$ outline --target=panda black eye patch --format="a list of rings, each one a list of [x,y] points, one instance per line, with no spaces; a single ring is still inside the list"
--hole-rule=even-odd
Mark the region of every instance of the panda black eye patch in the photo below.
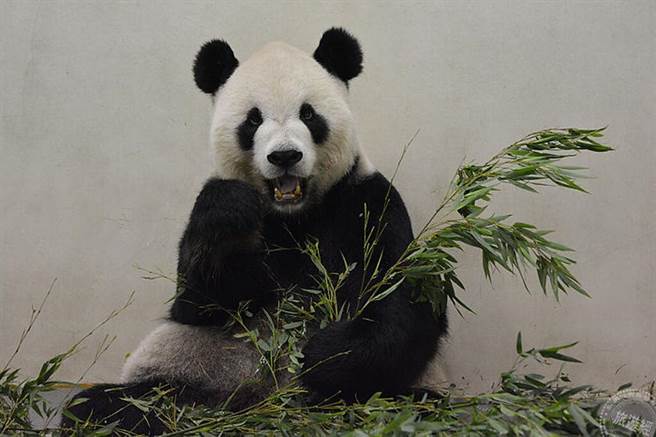
[[[299,118],[306,126],[310,132],[313,140],[317,144],[321,144],[327,139],[329,132],[329,127],[325,118],[316,112],[312,106],[307,103],[303,103],[300,108],[299,113]]]
[[[237,127],[237,134],[239,146],[244,150],[250,150],[253,148],[254,136],[257,130],[263,121],[262,115],[260,111],[257,107],[252,107],[246,115],[246,119]]]

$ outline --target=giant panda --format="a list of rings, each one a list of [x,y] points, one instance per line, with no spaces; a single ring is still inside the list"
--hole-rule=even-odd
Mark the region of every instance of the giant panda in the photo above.
[[[71,403],[69,412],[81,419],[119,421],[121,427],[142,433],[164,432],[164,425],[151,415],[124,403],[125,397],[139,397],[162,384],[173,388],[179,403],[196,403],[236,410],[257,402],[274,388],[265,383],[243,384],[257,379],[259,356],[253,345],[224,328],[232,312],[246,301],[256,326],[264,309],[274,307],[282,290],[292,286],[311,287],[315,271],[311,260],[299,250],[270,250],[295,247],[314,238],[318,241],[322,260],[329,271],[343,271],[345,263],[355,266],[339,291],[339,301],[354,309],[362,282],[367,273],[363,268],[364,210],[375,221],[382,216],[382,233],[374,254],[383,272],[395,263],[413,238],[410,219],[399,193],[367,158],[358,141],[354,119],[347,103],[349,82],[362,72],[362,52],[358,41],[341,27],[326,30],[312,56],[285,43],[269,43],[241,64],[226,41],[214,40],[202,45],[193,65],[195,84],[213,100],[210,140],[215,159],[215,170],[198,195],[179,245],[177,292],[167,319],[143,340],[126,361],[119,384],[98,385],[77,395],[87,401]],[[447,330],[447,315],[435,316],[429,304],[412,302],[413,286],[404,282],[393,294],[368,306],[361,316],[311,328],[302,350],[303,373],[300,379],[312,399],[323,399],[336,395],[348,402],[363,401],[377,391],[389,395],[409,393],[433,356]],[[63,426],[72,426],[72,420],[65,418]]]

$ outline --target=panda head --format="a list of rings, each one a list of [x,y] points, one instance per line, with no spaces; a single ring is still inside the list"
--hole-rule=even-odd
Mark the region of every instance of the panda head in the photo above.
[[[357,171],[362,174],[370,172],[370,165],[360,150],[354,128],[354,121],[347,103],[348,82],[362,71],[362,52],[356,39],[342,29],[332,28],[324,33],[313,56],[284,43],[269,43],[243,63],[239,63],[229,45],[221,40],[212,40],[201,47],[194,64],[195,82],[201,90],[213,96],[214,108],[210,136],[211,145],[216,158],[216,175],[221,178],[243,180],[259,188],[275,211],[284,214],[294,214],[319,201],[324,193],[348,173],[357,162]]]

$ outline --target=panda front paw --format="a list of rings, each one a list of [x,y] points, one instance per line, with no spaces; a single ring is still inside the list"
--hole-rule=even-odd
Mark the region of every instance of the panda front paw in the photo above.
[[[317,332],[309,339],[303,350],[304,359],[303,364],[304,373],[301,378],[304,385],[313,392],[315,397],[325,398],[336,394],[345,399],[352,398],[361,374],[358,370],[359,364],[353,354],[358,354],[360,348],[354,341],[352,321],[336,322]]]
[[[197,198],[190,217],[188,228],[189,234],[205,240],[221,240],[225,238],[250,236],[261,228],[263,212],[263,205],[262,196],[256,188],[242,181],[213,178],[207,181]]]

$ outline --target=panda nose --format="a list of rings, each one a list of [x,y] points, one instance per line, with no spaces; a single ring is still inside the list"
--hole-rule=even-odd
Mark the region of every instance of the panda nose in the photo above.
[[[271,153],[267,156],[267,160],[271,163],[279,167],[288,168],[292,166],[301,160],[303,156],[302,152],[295,150],[284,150],[282,151],[276,151]]]

